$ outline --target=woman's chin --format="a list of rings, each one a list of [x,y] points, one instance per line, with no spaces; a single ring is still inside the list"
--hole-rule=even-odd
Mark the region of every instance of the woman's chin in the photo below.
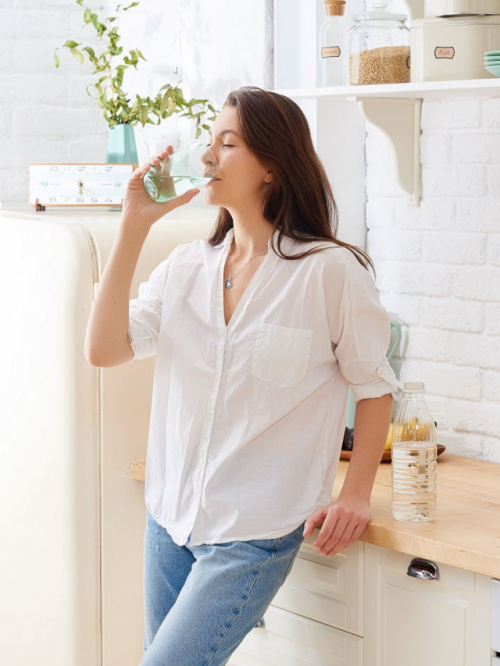
[[[217,206],[219,207],[223,205],[224,204],[221,204],[217,197],[214,196],[213,193],[204,188],[203,196],[204,202],[205,204],[213,206]]]

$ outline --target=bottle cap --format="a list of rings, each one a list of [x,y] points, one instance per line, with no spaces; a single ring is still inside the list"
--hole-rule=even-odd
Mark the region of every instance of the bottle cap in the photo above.
[[[344,15],[345,7],[346,3],[345,0],[324,0],[325,11],[326,15]]]
[[[404,390],[407,391],[425,391],[425,384],[421,382],[405,382],[404,385]]]

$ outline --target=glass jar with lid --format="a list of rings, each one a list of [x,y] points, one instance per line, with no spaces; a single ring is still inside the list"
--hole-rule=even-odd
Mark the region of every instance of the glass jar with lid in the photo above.
[[[403,14],[388,12],[386,3],[373,4],[366,13],[352,16],[354,23],[348,32],[348,80],[350,85],[363,85],[393,83],[405,83],[410,81],[410,30],[405,24],[407,16]]]

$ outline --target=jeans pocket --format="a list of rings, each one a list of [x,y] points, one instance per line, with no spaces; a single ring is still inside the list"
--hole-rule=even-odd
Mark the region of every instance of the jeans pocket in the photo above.
[[[274,552],[279,545],[282,541],[284,537],[277,537],[279,538],[247,540],[249,541],[245,542],[254,547],[264,550],[268,552]]]
[[[283,584],[288,576],[304,539],[303,532],[305,524],[305,520],[301,525],[292,532],[282,538],[285,540],[284,546],[289,550],[289,555],[290,559],[284,574],[281,585]]]
[[[303,540],[303,536],[302,538],[296,547],[292,554],[288,565],[284,575],[283,578],[281,585],[283,585],[291,571],[294,562],[296,557],[297,557],[301,544]]]

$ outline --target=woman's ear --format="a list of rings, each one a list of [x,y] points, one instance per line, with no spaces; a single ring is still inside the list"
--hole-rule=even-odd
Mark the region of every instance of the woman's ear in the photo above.
[[[264,179],[264,182],[268,183],[272,182],[273,178],[272,172],[270,171],[268,171]]]

